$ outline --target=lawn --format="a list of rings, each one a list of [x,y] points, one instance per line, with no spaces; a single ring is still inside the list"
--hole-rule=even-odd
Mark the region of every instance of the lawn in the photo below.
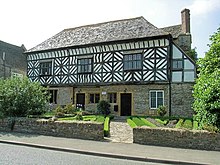
[[[178,118],[170,117],[172,118],[166,117],[145,117],[131,116],[127,118],[127,123],[133,128],[137,127],[138,126],[146,126],[154,128],[157,127],[169,127],[183,129],[190,129],[190,130],[194,129],[198,129],[198,123],[192,119],[188,118]],[[175,121],[177,122],[174,122]]]

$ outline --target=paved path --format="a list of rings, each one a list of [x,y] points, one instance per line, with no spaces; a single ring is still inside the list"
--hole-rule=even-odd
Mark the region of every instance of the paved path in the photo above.
[[[114,121],[114,120],[110,122],[110,136],[109,140],[112,142],[129,143],[133,143],[133,132],[132,128],[128,125],[126,121]]]
[[[97,141],[85,140],[66,138],[47,136],[27,134],[17,133],[6,133],[0,132],[0,143],[4,143],[13,144],[38,148],[54,150],[68,152],[84,154],[98,156],[114,158],[134,160],[152,162],[156,163],[175,164],[188,164],[192,165],[199,164],[211,164],[215,165],[219,164],[220,160],[220,152],[214,151],[208,151],[187,149],[183,149],[166,147],[162,147],[146,145],[135,144],[121,143],[101,142]]]

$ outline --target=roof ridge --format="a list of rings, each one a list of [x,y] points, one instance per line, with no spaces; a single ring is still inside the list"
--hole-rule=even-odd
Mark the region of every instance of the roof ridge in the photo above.
[[[62,31],[64,31],[73,30],[78,28],[91,27],[99,26],[105,24],[109,23],[113,23],[117,22],[126,21],[138,19],[145,19],[143,20],[148,21],[142,16],[140,16],[138,17],[129,18],[125,19],[121,19],[109,21],[97,23],[84,25],[71,28],[67,28]]]
[[[172,27],[179,26],[183,25],[181,24],[176,24],[178,25],[173,25],[164,27],[158,28],[160,29]]]

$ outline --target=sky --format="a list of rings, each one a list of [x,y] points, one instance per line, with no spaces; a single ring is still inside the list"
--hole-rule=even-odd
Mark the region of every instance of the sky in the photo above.
[[[181,11],[186,8],[190,9],[192,42],[192,48],[196,48],[199,57],[203,57],[208,50],[209,39],[210,35],[214,34],[220,26],[220,0],[9,0],[5,1],[1,0],[0,19],[0,40],[19,46],[24,44],[27,49],[31,49],[32,48],[58,33],[64,29],[110,21],[137,17],[142,16],[154,25],[159,28],[165,27],[173,25],[181,24]]]

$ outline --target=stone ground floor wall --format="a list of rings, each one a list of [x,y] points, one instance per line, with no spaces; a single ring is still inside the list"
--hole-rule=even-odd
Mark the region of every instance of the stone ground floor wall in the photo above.
[[[149,145],[153,145],[170,147],[185,148],[196,149],[209,150],[213,150],[220,151],[220,134],[216,133],[212,133],[205,131],[199,131],[185,130],[166,128],[156,128],[142,127],[138,127],[133,129],[133,137],[134,143],[144,144]]]
[[[191,117],[193,116],[193,112],[192,105],[194,100],[192,95],[194,83],[174,83],[176,84],[171,84],[171,110],[172,110],[170,115],[173,116]]]
[[[164,105],[168,111],[167,115],[173,116],[192,117],[193,112],[192,109],[192,101],[193,103],[192,91],[193,83],[188,83],[172,84],[170,85],[166,83],[157,83],[159,84],[136,85],[111,85],[91,87],[92,86],[72,87],[58,87],[58,97],[57,95],[58,104],[63,105],[70,103],[72,103],[76,105],[77,101],[77,94],[85,94],[85,110],[92,112],[96,112],[97,103],[90,103],[90,94],[100,94],[100,100],[108,100],[108,93],[116,93],[117,96],[116,103],[111,103],[111,113],[120,116],[121,114],[121,101],[120,96],[124,93],[130,93],[132,96],[132,106],[131,115],[157,115],[156,109],[150,109],[149,96],[149,92],[152,90],[160,90],[164,91]]]
[[[8,132],[10,131],[24,133],[39,134],[44,135],[55,136],[71,138],[75,138],[91,140],[103,140],[104,138],[104,133],[103,131],[104,127],[103,123],[91,122],[77,121],[73,122],[61,121],[50,122],[47,120],[42,120],[22,118],[16,118],[15,122],[13,127],[11,120],[5,119],[0,119],[0,131],[4,131]]]

